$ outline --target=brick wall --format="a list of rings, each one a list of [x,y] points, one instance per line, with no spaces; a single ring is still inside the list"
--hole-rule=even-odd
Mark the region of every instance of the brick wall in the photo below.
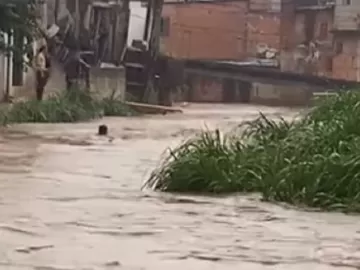
[[[162,18],[169,18],[169,28],[168,35],[162,38],[162,44],[161,48],[168,54],[174,57],[180,58],[199,59],[243,59],[246,45],[245,33],[247,5],[246,1],[235,1],[233,2],[195,3],[164,4]]]
[[[360,45],[359,38],[355,35],[351,36],[340,36],[336,38],[336,43],[337,43],[335,51],[335,55],[333,58],[333,77],[339,79],[351,80],[356,81],[360,81]]]
[[[248,28],[247,35],[247,55],[251,57],[252,56],[256,56],[256,51],[257,45],[263,44],[272,49],[280,50],[280,14],[274,13],[268,13],[264,12],[249,12],[247,19]]]
[[[161,47],[162,51],[174,57],[180,58],[197,59],[235,59],[240,60],[248,57],[252,57],[256,56],[256,49],[258,44],[266,45],[270,48],[280,50],[280,12],[270,12],[267,10],[249,10],[248,1],[243,0],[235,1],[204,3],[199,2],[187,3],[165,3],[163,9],[162,16],[169,19],[169,30],[161,40]]]

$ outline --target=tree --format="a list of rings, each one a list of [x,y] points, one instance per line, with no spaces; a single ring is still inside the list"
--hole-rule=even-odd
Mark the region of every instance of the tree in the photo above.
[[[39,29],[37,21],[36,12],[36,0],[0,0],[0,52],[7,52],[11,51],[16,54],[25,55],[23,54],[29,51],[29,45],[33,39],[34,36],[39,33]],[[14,37],[14,45],[9,45],[5,40],[5,36],[7,35]],[[25,39],[29,42],[24,42]]]

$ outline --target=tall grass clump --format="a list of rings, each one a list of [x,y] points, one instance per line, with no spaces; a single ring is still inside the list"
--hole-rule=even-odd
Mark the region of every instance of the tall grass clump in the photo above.
[[[121,101],[111,97],[100,99],[93,98],[89,92],[78,90],[73,90],[69,91],[64,91],[45,100],[41,101],[34,100],[19,102],[13,104],[5,107],[0,110],[0,124],[21,123],[49,123],[72,122],[86,121],[104,116],[128,116],[134,113],[132,110]]]
[[[258,192],[262,194],[264,200],[284,202],[297,205],[347,211],[360,211],[360,92],[351,91],[327,98],[314,107],[305,117],[297,121],[287,122],[282,119],[272,120],[261,114],[255,121],[242,124],[242,130],[221,136],[219,131],[205,131],[201,135],[191,139],[172,151],[156,170],[152,174],[147,184],[157,190],[177,192],[202,192],[213,193],[236,192]]]

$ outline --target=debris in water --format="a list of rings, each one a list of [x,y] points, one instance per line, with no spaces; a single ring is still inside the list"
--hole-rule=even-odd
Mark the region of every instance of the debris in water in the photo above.
[[[18,252],[25,253],[29,253],[42,250],[45,249],[53,248],[55,246],[51,245],[45,245],[43,246],[32,246],[23,248],[19,248],[15,250]]]

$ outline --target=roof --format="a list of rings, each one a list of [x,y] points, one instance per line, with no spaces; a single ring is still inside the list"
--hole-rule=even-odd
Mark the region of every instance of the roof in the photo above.
[[[304,84],[315,87],[334,89],[338,89],[359,87],[360,82],[327,78],[314,75],[303,74],[291,72],[284,72],[277,68],[266,66],[262,66],[253,62],[210,61],[200,60],[186,60],[185,66],[187,70],[197,71],[204,71],[222,74],[226,74],[230,76],[241,77],[246,80],[251,81],[261,81],[277,83],[292,84],[290,85],[299,84]]]
[[[201,3],[213,3],[230,2],[249,1],[247,0],[164,0],[164,4],[184,4]]]
[[[95,7],[102,8],[111,8],[117,5],[118,5],[120,4],[115,1],[106,1],[108,2],[100,1],[95,1],[91,4]]]
[[[254,60],[240,61],[216,61],[217,63],[222,64],[230,64],[230,65],[246,67],[246,66],[251,67],[249,66],[256,67],[270,67],[275,68],[279,66],[279,64],[277,60],[269,59],[252,59]]]
[[[301,10],[319,10],[331,8],[335,6],[335,0],[295,0],[295,5],[296,9]]]

